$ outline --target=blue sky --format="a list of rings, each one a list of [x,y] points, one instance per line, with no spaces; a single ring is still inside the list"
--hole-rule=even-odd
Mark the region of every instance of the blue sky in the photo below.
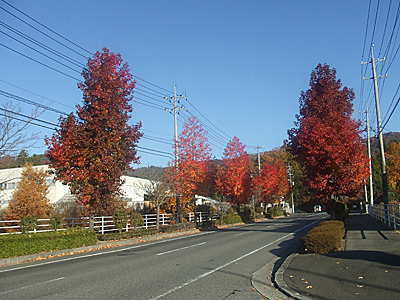
[[[307,90],[311,71],[319,63],[326,63],[337,69],[337,76],[343,84],[354,89],[356,94],[354,119],[366,117],[359,113],[367,101],[371,111],[370,119],[374,122],[371,80],[361,82],[362,74],[371,78],[371,66],[361,66],[361,60],[369,61],[371,41],[375,43],[375,57],[382,56],[392,36],[386,63],[378,63],[378,72],[388,72],[388,78],[380,79],[382,119],[389,109],[390,103],[399,97],[395,95],[399,82],[399,59],[395,54],[400,42],[397,38],[399,25],[394,26],[399,0],[393,0],[388,14],[388,1],[381,1],[376,15],[377,1],[247,1],[224,0],[184,1],[102,1],[5,0],[21,12],[0,0],[0,19],[2,23],[2,31],[20,40],[25,40],[8,29],[15,29],[77,61],[78,66],[64,61],[72,70],[41,55],[3,34],[0,41],[9,48],[0,47],[0,90],[47,105],[67,113],[75,110],[74,105],[82,103],[82,94],[77,87],[77,80],[89,54],[107,47],[112,51],[120,53],[138,81],[132,123],[142,122],[145,136],[140,142],[141,166],[157,165],[164,167],[171,158],[144,153],[149,152],[172,156],[173,116],[162,108],[171,108],[163,96],[172,96],[173,86],[177,84],[177,94],[185,93],[188,101],[181,99],[181,104],[189,110],[179,115],[179,130],[187,116],[194,115],[209,129],[209,140],[215,157],[220,158],[229,139],[237,136],[246,146],[249,153],[257,152],[251,147],[260,144],[266,151],[281,146],[298,113],[300,91]],[[28,149],[29,154],[45,152],[44,136],[52,136],[52,130],[32,125],[30,131],[39,132],[42,139],[37,141],[35,148]],[[386,126],[386,131],[399,131],[398,108]],[[40,116],[41,120],[57,124],[60,115],[49,110]],[[30,27],[8,13],[5,9],[72,49],[68,49]],[[76,44],[72,44],[20,13],[22,12]],[[22,56],[15,50],[70,76],[71,78]],[[24,113],[28,114],[33,107],[19,102]],[[7,97],[0,96],[1,103],[7,102]],[[377,19],[374,31],[375,15]]]

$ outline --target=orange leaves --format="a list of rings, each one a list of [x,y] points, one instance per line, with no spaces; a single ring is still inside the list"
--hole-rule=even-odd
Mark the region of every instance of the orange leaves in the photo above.
[[[261,192],[261,197],[260,201],[263,201],[267,203],[272,203],[281,197],[286,195],[289,191],[289,182],[287,176],[286,167],[283,161],[279,159],[275,159],[274,161],[263,164],[261,170],[260,175],[255,178],[255,185],[257,189]]]
[[[317,196],[327,201],[333,196],[353,196],[359,192],[363,180],[368,174],[367,165],[368,161],[360,139],[360,124],[351,119],[352,105],[354,94],[352,90],[345,87],[341,90],[341,83],[336,78],[336,70],[324,65],[319,64],[311,74],[310,89],[300,95],[300,113],[297,117],[296,128],[289,129],[290,150],[304,166],[307,172],[309,186],[315,190]]]
[[[38,217],[48,217],[51,209],[50,203],[47,197],[49,185],[47,182],[47,175],[46,171],[39,169],[34,169],[32,164],[26,164],[23,169],[18,187],[14,192],[13,197],[4,215],[5,219],[9,220],[14,219],[20,219],[31,214]]]
[[[223,163],[217,173],[216,186],[221,193],[229,198],[232,203],[237,205],[246,203],[250,200],[252,189],[251,166],[251,162],[249,156],[245,150],[245,145],[242,144],[236,136],[228,144],[224,151]]]
[[[391,142],[387,148],[386,153],[387,160],[388,176],[388,182],[391,188],[396,191],[399,191],[400,187],[400,143],[398,142]]]
[[[175,166],[170,166],[166,174],[168,179],[173,182],[177,193],[183,196],[181,199],[183,207],[185,203],[191,200],[200,186],[206,179],[208,168],[208,163],[211,158],[210,147],[206,136],[206,132],[196,118],[192,117],[185,122],[182,133],[179,136],[178,146],[179,150],[179,159],[175,162]]]

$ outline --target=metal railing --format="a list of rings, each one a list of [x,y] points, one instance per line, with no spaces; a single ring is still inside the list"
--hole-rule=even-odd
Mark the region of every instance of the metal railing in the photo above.
[[[64,230],[67,228],[73,228],[78,226],[87,228],[92,227],[97,232],[103,234],[107,232],[114,232],[119,230],[114,224],[112,216],[102,216],[100,217],[93,217],[92,220],[88,217],[68,218],[64,218],[59,230]],[[127,231],[142,228],[149,228],[156,227],[157,219],[157,214],[146,214],[142,215],[143,219],[143,225],[137,226],[131,225],[129,215],[127,224],[122,231]],[[20,220],[8,220],[6,221],[0,221],[0,235],[3,235],[13,233],[21,233],[20,226],[19,227]],[[50,223],[50,219],[37,219],[38,228],[29,232],[31,233],[53,231]],[[176,220],[176,216],[172,214],[160,214],[160,226],[170,225],[171,221]],[[208,220],[208,214],[201,212],[197,212],[197,222],[203,222]],[[190,213],[184,218],[189,222],[195,222],[195,218],[194,213]]]
[[[376,205],[368,205],[368,213],[375,218],[391,226],[396,230],[400,227],[400,204],[380,204]]]

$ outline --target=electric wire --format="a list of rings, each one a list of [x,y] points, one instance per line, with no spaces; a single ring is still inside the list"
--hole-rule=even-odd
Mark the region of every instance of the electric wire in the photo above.
[[[28,48],[36,52],[53,61],[56,62],[61,65],[79,74],[81,74],[81,72],[63,63],[58,60],[51,57],[36,49],[17,39],[0,30],[0,33],[2,33],[12,39],[18,42]]]
[[[14,114],[18,116],[28,118],[29,120],[33,120],[38,121],[44,123],[48,125],[51,125],[56,127],[59,125],[43,120],[39,119],[35,117],[30,116],[16,112],[8,110],[4,108],[0,107],[0,110],[5,111],[3,112]],[[10,117],[9,115],[8,117]]]
[[[77,81],[80,81],[80,79],[79,79],[61,71],[52,67],[37,60],[22,53],[3,44],[1,42],[0,45],[22,56],[39,64],[48,68],[61,74]]]
[[[37,126],[47,129],[54,130],[54,128],[51,128],[44,125],[35,123],[36,122],[29,121],[29,122],[26,120],[11,116],[1,113],[0,112],[0,116],[3,116],[7,118],[11,118],[19,121],[24,122]]]
[[[41,30],[30,24],[17,16],[9,11],[2,7],[0,7],[0,8],[14,17],[28,26],[37,31],[48,38],[59,44],[78,55],[86,59],[87,59],[87,56],[84,55],[75,50],[61,42],[47,34]],[[1,1],[5,2],[4,0]]]
[[[64,115],[68,115],[66,112],[56,109],[46,105],[41,104],[36,102],[7,92],[2,90],[0,90],[0,95],[5,96],[3,97],[11,98],[20,102],[23,102],[27,104],[33,105],[39,108],[43,108],[43,109],[51,111]]]
[[[31,94],[42,98],[50,101],[53,103],[58,103],[56,104],[62,105],[66,107],[74,109],[76,107],[69,106],[71,105],[66,105],[66,104],[44,96],[33,92],[16,85],[12,84],[1,79],[0,78],[0,82],[2,82],[15,88],[17,88],[23,91],[27,92]]]
[[[0,25],[4,27],[15,34],[20,36],[21,37],[38,46],[63,59],[78,67],[83,68],[81,69],[85,68],[85,65],[74,59],[66,55],[65,55],[58,51],[50,47],[45,45],[37,40],[31,37],[12,27],[1,21],[0,20]]]

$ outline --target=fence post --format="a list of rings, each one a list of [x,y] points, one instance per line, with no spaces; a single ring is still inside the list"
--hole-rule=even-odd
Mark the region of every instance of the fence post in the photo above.
[[[74,228],[74,217],[72,217],[72,221],[71,222],[72,228]]]
[[[396,230],[396,221],[395,208],[394,204],[390,205],[392,206],[393,214],[393,222],[394,230]]]
[[[104,216],[102,216],[101,219],[101,233],[104,234]]]
[[[145,218],[145,227],[147,230],[148,226],[148,216],[146,213]]]
[[[165,225],[165,214],[162,214],[162,225]]]
[[[91,216],[89,218],[89,228],[93,230],[94,230],[94,218],[95,217]]]

